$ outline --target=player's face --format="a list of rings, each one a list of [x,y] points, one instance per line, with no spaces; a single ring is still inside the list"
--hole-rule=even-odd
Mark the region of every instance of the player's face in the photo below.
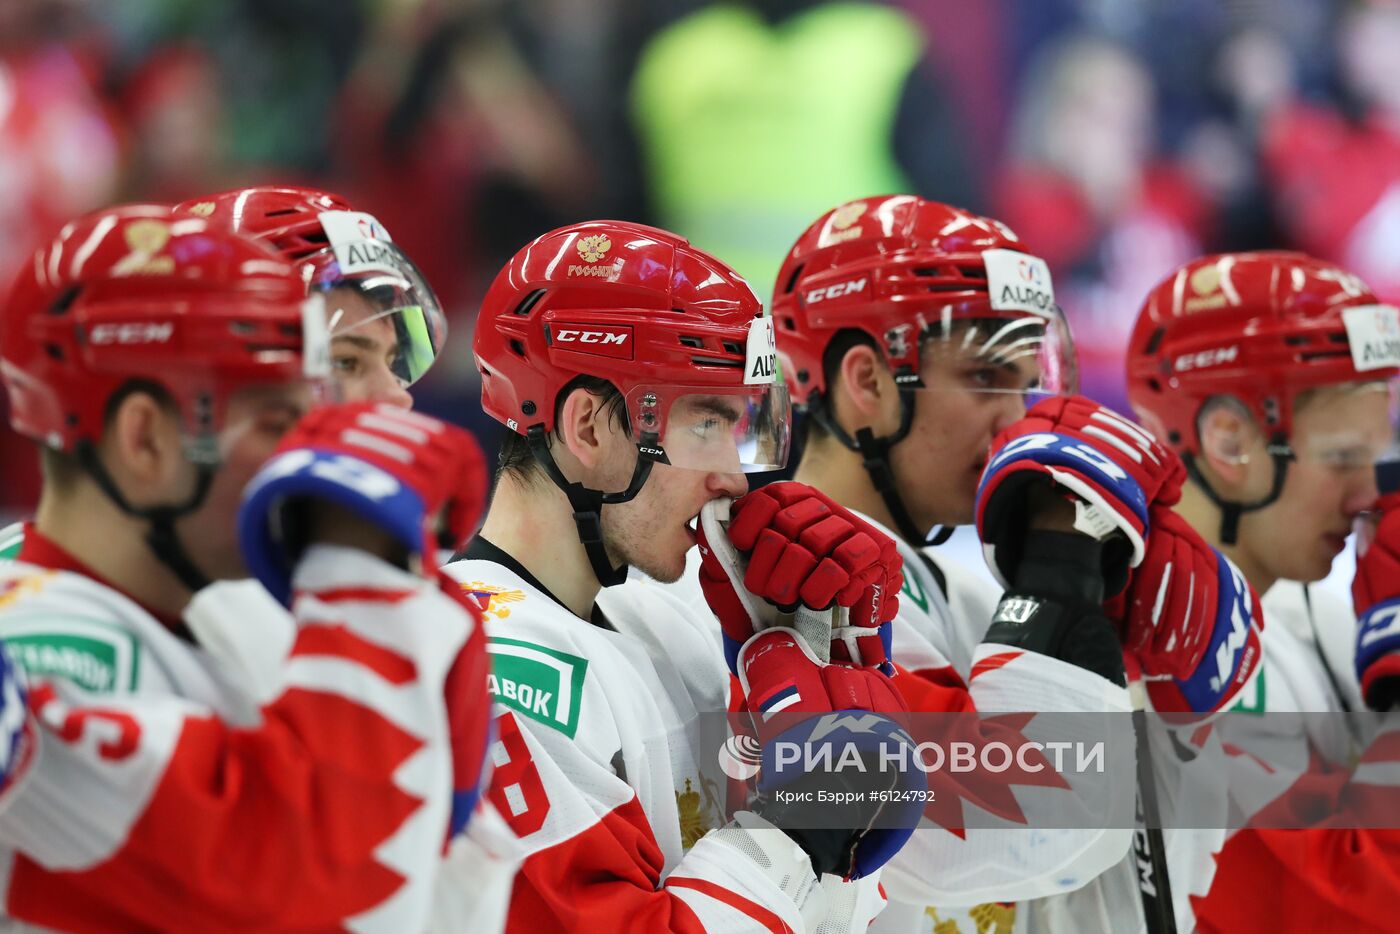
[[[344,400],[348,402],[375,401],[411,408],[412,398],[391,367],[401,351],[392,316],[377,316],[380,310],[358,291],[346,288],[335,288],[326,293],[328,315],[334,335],[331,342],[332,369]]]
[[[688,396],[669,410],[664,447],[677,461],[709,466],[711,470],[656,464],[639,494],[631,502],[603,507],[603,523],[606,546],[615,564],[627,563],[658,580],[671,583],[679,578],[685,567],[685,553],[697,542],[693,525],[703,505],[716,498],[741,496],[748,489],[745,475],[739,471],[740,457],[735,445],[734,424],[744,410],[734,400],[717,397]],[[624,489],[638,457],[634,442],[618,431],[610,454],[614,465],[611,489]]]
[[[941,525],[969,524],[973,521],[976,490],[994,436],[1025,413],[1024,397],[1018,392],[1005,390],[1024,388],[1032,382],[1035,374],[961,355],[947,345],[929,343],[923,355],[920,372],[926,389],[915,393],[915,411],[908,436],[891,449],[891,457],[902,500],[921,529]]]
[[[1292,445],[1297,457],[1289,466],[1280,498],[1268,508],[1242,516],[1239,541],[1253,561],[1276,578],[1308,582],[1322,579],[1330,572],[1333,560],[1342,551],[1357,514],[1373,505],[1377,497],[1373,465],[1390,440],[1389,396],[1383,389],[1340,388],[1321,390],[1295,411]]]
[[[311,405],[311,392],[306,386],[283,385],[252,388],[239,391],[229,400],[224,429],[220,434],[221,464],[215,473],[208,495],[200,508],[177,522],[180,539],[196,566],[214,579],[235,579],[247,576],[239,550],[235,530],[237,513],[244,489],[256,472],[272,454],[278,443]]]

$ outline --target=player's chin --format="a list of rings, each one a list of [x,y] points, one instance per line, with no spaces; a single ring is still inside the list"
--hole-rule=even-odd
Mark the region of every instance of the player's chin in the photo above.
[[[658,536],[647,544],[645,553],[637,556],[632,564],[652,579],[665,583],[673,583],[681,578],[686,566],[686,554],[696,542],[696,536],[690,525],[683,524],[665,536]]]

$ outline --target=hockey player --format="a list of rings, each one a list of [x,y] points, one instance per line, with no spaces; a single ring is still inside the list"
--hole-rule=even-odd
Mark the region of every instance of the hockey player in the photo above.
[[[862,931],[883,903],[876,870],[908,837],[908,824],[854,832],[877,817],[866,812],[829,831],[781,830],[752,809],[728,817],[715,747],[695,749],[702,715],[724,716],[729,679],[709,609],[674,601],[657,587],[632,589],[629,601],[604,614],[596,600],[601,588],[623,582],[631,565],[662,582],[679,578],[697,535],[693,525],[706,504],[745,493],[744,471],[776,469],[786,460],[788,397],[776,371],[770,319],[748,285],[723,264],[663,231],[624,222],[594,222],[556,230],[527,245],[497,277],[486,297],[473,346],[483,381],[482,407],[509,429],[491,507],[479,537],[446,570],[485,606],[499,720],[492,797],[528,850],[512,898],[509,930]],[[739,499],[733,521],[748,524],[754,572],[726,591],[726,605],[862,606],[874,619],[889,618],[894,604],[879,597],[899,588],[899,563],[878,532],[799,485],[787,484],[764,501]],[[772,715],[788,708],[876,712],[863,720],[888,725],[904,708],[887,675],[861,658],[826,665],[792,628],[756,634],[733,657],[748,710]],[[772,798],[753,807],[776,820]],[[767,716],[759,716],[759,739],[766,742]]]
[[[323,295],[327,303],[327,319],[331,334],[331,366],[342,401],[378,401],[411,408],[413,400],[407,390],[432,365],[446,338],[446,320],[436,297],[411,260],[392,243],[387,232],[371,215],[356,211],[340,196],[318,190],[268,185],[234,190],[187,201],[172,209],[173,213],[205,219],[208,223],[255,239],[274,249],[285,261],[295,264],[310,293]],[[22,522],[0,529],[0,558],[14,557],[23,542]]]
[[[438,299],[413,262],[393,243],[388,231],[370,214],[356,210],[343,197],[323,191],[287,186],[255,186],[189,200],[174,207],[175,212],[196,215],[272,246],[284,259],[297,265],[311,292],[325,296],[332,341],[332,367],[345,401],[373,400],[411,407],[412,399],[406,390],[426,372],[442,349],[448,327]]]
[[[1300,827],[1313,821],[1286,816],[1302,791],[1340,827],[1351,827],[1346,812],[1373,800],[1372,819],[1396,793],[1385,771],[1394,769],[1393,731],[1363,736],[1356,722],[1341,728],[1344,711],[1389,708],[1399,647],[1387,609],[1400,594],[1395,497],[1379,503],[1374,464],[1394,445],[1393,382],[1400,369],[1400,310],[1381,303],[1361,279],[1328,263],[1298,253],[1260,252],[1203,257],[1178,269],[1149,294],[1134,330],[1126,357],[1130,400],[1146,426],[1181,453],[1191,473],[1178,510],[1205,538],[1231,556],[1262,597],[1266,620],[1260,677],[1234,709],[1262,714],[1337,713],[1334,717],[1275,718],[1298,732],[1290,747],[1280,739],[1264,753],[1248,745],[1230,764],[1231,807],[1269,827]],[[1202,931],[1394,930],[1394,906],[1400,894],[1400,839],[1389,829],[1263,829],[1236,831],[1214,859],[1214,880],[1194,892],[1195,922]],[[1387,506],[1375,546],[1359,555],[1355,599],[1361,626],[1345,603],[1313,584],[1327,576],[1357,516]]]
[[[916,712],[956,691],[967,710],[1126,711],[1119,637],[1132,641],[1158,706],[1171,710],[1216,709],[1247,679],[1255,661],[1247,650],[1229,653],[1219,692],[1203,688],[1215,671],[1215,650],[1231,631],[1215,632],[1217,611],[1249,599],[1247,588],[1225,585],[1198,592],[1194,612],[1185,597],[1158,617],[1123,610],[1141,606],[1130,599],[1105,610],[1105,599],[1171,582],[1166,559],[1176,533],[1151,529],[1175,499],[1183,477],[1177,459],[1128,421],[1081,398],[1063,398],[1074,391],[1074,351],[1046,266],[1003,224],[945,205],[900,195],[850,201],[826,213],[797,239],[778,277],[772,302],[780,356],[796,402],[806,412],[806,440],[796,476],[899,535],[906,579],[893,629],[895,661],[912,675],[898,679]],[[1010,856],[984,864],[967,853],[985,853],[977,833],[969,832],[961,848],[952,835],[921,831],[884,873],[893,902],[875,926],[887,932],[1012,924],[1014,906],[969,903],[1036,898],[1077,889],[1109,867],[1126,870],[1127,830],[1059,832],[1052,847],[1040,835],[999,834],[996,845]],[[927,530],[975,522],[1010,607],[1031,597],[1049,607],[1032,626],[993,625],[1000,593],[932,547],[944,536]],[[1036,806],[1070,809],[1091,804],[1041,789],[1015,789],[1033,823]],[[990,669],[980,660],[1005,654],[1008,643],[1024,650],[1010,664]]]
[[[0,567],[0,638],[31,684],[27,722],[14,677],[6,678],[0,717],[11,736],[18,716],[32,745],[0,799],[0,848],[6,917],[52,929],[270,930],[291,927],[401,931],[423,927],[445,836],[471,808],[485,745],[485,655],[476,615],[436,583],[428,534],[440,511],[468,531],[483,494],[480,453],[459,430],[391,408],[324,408],[305,419],[274,471],[264,471],[244,525],[278,533],[235,539],[235,515],[248,480],[329,382],[329,344],[322,298],[310,297],[295,267],[251,240],[157,206],[105,210],[71,223],[25,267],[0,316],[0,362],[14,429],[42,444],[46,486],[17,560]],[[284,575],[298,593],[293,622],[213,580],[246,577],[245,556]],[[289,659],[280,651],[282,627],[295,625]]]

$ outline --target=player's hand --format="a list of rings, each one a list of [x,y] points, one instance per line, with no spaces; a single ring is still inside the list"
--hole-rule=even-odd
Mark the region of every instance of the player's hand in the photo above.
[[[843,663],[822,664],[795,629],[771,628],[752,636],[739,651],[736,673],[763,753],[758,798],[752,809],[791,835],[810,856],[814,870],[854,878],[869,875],[896,853],[909,838],[923,810],[927,779],[917,764],[915,745],[905,728],[908,706],[890,678],[878,669]],[[848,762],[846,768],[809,768],[807,760],[830,746],[830,763]],[[851,749],[865,764],[860,770],[850,764]],[[817,804],[819,790],[837,795]],[[812,792],[812,800],[802,800],[802,792]]]
[[[1183,519],[1166,506],[1155,505],[1150,508],[1150,530],[1145,559],[1131,573],[1127,591],[1108,605],[1109,616],[1119,622],[1125,648],[1137,657],[1154,710],[1161,712],[1214,712],[1229,704],[1252,676],[1261,661],[1260,633],[1264,617],[1256,594],[1233,563],[1211,546]]]
[[[1005,588],[1013,581],[1029,522],[1032,491],[1050,489],[1071,498],[1075,511],[1074,529],[1106,543],[1103,552],[1106,595],[1111,596],[1124,589],[1128,568],[1138,566],[1145,554],[1151,504],[1171,505],[1177,501],[1186,472],[1178,456],[1153,439],[1146,430],[1086,398],[1077,396],[1044,400],[996,437],[978,490],[976,522],[992,570]]]
[[[435,555],[439,546],[456,548],[474,531],[485,501],[487,474],[480,449],[466,431],[435,419],[385,404],[359,403],[317,409],[305,416],[280,444],[277,453],[259,472],[245,492],[239,518],[240,542],[248,569],[283,603],[289,600],[292,569],[316,531],[332,543],[342,543],[346,515],[363,524],[379,551],[386,538],[401,548],[410,565],[429,575],[436,570]],[[311,505],[318,503],[335,504],[333,510]]]
[[[702,560],[699,578],[709,606],[721,622],[729,665],[736,672],[737,651],[755,632],[776,625],[791,625],[802,633],[821,659],[834,658],[868,666],[886,665],[889,660],[889,625],[898,609],[898,593],[903,584],[902,562],[893,539],[813,488],[796,482],[781,482],[757,490],[728,505],[727,527],[723,502],[714,501],[702,511],[698,534]]]
[[[1393,709],[1400,701],[1400,493],[1391,493],[1382,497],[1375,506],[1380,518],[1373,531],[1368,529],[1358,540],[1356,573],[1352,585],[1353,602],[1358,621],[1356,669],[1366,704],[1373,709],[1383,711]]]

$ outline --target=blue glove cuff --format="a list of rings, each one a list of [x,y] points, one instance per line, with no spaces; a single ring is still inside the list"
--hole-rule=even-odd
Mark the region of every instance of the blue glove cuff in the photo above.
[[[1380,602],[1367,609],[1359,621],[1355,662],[1358,679],[1362,678],[1366,670],[1378,659],[1400,649],[1400,595]]]
[[[1202,713],[1214,711],[1231,689],[1241,667],[1246,661],[1243,651],[1247,645],[1253,610],[1249,587],[1240,571],[1217,550],[1211,549],[1215,553],[1218,578],[1218,599],[1216,617],[1205,655],[1196,670],[1187,679],[1173,679],[1191,710]]]
[[[295,498],[323,499],[338,504],[392,534],[411,554],[422,552],[425,505],[418,493],[381,468],[343,452],[301,447],[276,456],[261,469],[245,491],[238,518],[239,542],[247,569],[276,599],[290,606],[292,592],[291,581],[296,555],[288,554],[288,544],[276,518],[285,502]]]

